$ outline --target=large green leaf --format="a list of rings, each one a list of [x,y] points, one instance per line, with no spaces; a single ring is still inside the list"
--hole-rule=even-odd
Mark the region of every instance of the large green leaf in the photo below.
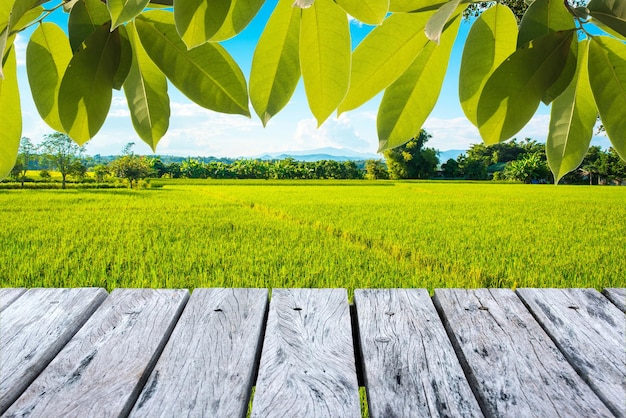
[[[396,81],[408,68],[428,42],[428,38],[424,35],[425,24],[434,13],[434,11],[408,14],[400,13],[393,14],[386,19],[383,24],[375,28],[357,47],[353,52],[352,67],[349,90],[344,100],[339,107],[340,113],[357,108]]]
[[[11,32],[14,33],[18,32],[22,30],[27,26],[32,23],[41,16],[44,10],[43,6],[36,6],[26,12],[17,20],[11,24]]]
[[[362,22],[367,24],[376,25],[381,24],[389,9],[389,0],[337,0],[337,3],[350,15]]]
[[[4,78],[3,72],[3,68],[5,53],[5,51],[8,51],[10,44],[8,44],[9,32],[10,31],[9,22],[11,15],[11,10],[13,6],[15,0],[5,0],[0,2],[0,81]]]
[[[625,115],[626,105],[626,44],[616,39],[608,37],[594,37],[591,42],[589,56],[589,76],[594,98],[603,124],[607,134],[613,146],[622,158],[626,161],[626,119]]]
[[[263,4],[265,0],[232,0],[228,14],[219,30],[216,32],[210,40],[215,42],[227,40],[233,37],[239,33],[247,26],[257,13]]]
[[[598,21],[618,34],[621,35],[622,39],[626,38],[626,1],[620,0],[591,0],[587,6],[594,21]]]
[[[216,43],[207,43],[189,51],[177,34],[172,14],[166,11],[146,11],[136,19],[136,27],[141,42],[149,56],[159,68],[176,87],[191,100],[203,107],[223,113],[249,115],[247,87],[243,73],[226,50]]]
[[[554,175],[556,184],[566,174],[579,166],[588,150],[597,116],[597,111],[589,82],[588,65],[588,58],[589,40],[579,43],[577,70],[570,84],[560,97],[555,99],[552,105],[549,131],[546,146],[546,152],[549,165]]]
[[[510,138],[523,128],[532,117],[537,109],[543,95],[558,79],[563,71],[564,65],[571,51],[571,42],[577,42],[574,31],[565,31],[553,33],[531,42],[515,52],[500,65],[487,80],[478,103],[477,116],[478,126],[481,136],[486,144],[490,145]]]
[[[386,90],[380,105],[377,120],[377,125],[379,140],[379,152],[402,145],[418,134],[424,123],[434,107],[438,99],[445,75],[453,44],[457,34],[461,18],[457,15],[453,23],[447,26],[441,37],[441,41],[438,46],[434,41],[430,41],[403,75]]]
[[[8,26],[4,27],[0,32],[0,80],[4,79],[3,67],[4,67],[5,50],[7,50],[8,36],[8,30],[9,32]]]
[[[300,59],[304,84],[309,105],[318,122],[318,127],[329,117],[346,95],[350,81],[351,51],[351,42],[348,18],[344,11],[331,0],[316,0],[312,7],[302,10],[302,18],[300,36]]]
[[[178,33],[184,42],[188,49],[194,48],[207,42],[220,28],[225,20],[230,8],[231,0],[174,0],[174,16],[176,28]]]
[[[107,0],[108,9],[111,17],[113,29],[124,23],[129,21],[141,13],[148,4],[150,0]]]
[[[558,31],[575,30],[575,25],[573,16],[569,13],[562,0],[535,0],[529,7],[524,16],[521,22],[517,44],[518,48],[533,40],[537,39]],[[549,104],[565,90],[570,83],[576,70],[577,53],[578,49],[576,43],[572,43],[572,49],[565,63],[564,69],[559,79],[543,95],[542,100],[545,104]]]
[[[133,51],[131,68],[124,85],[124,91],[130,111],[133,125],[140,138],[145,142],[155,151],[158,142],[165,134],[169,126],[170,104],[167,89],[167,81],[165,77],[149,57],[140,42],[133,21],[127,25],[128,35]]]
[[[297,8],[292,7],[292,0],[280,0],[257,44],[253,58],[250,79],[250,98],[254,108],[264,125],[287,104],[294,92],[301,74],[299,58],[299,40],[301,11]]]
[[[29,19],[32,20],[32,10],[34,9],[40,13],[37,14],[41,14],[42,7],[40,9],[39,5],[45,2],[41,0],[10,0],[9,3],[13,3],[9,19],[9,25],[11,32],[19,30],[23,28],[24,21]],[[23,18],[28,15],[26,19]]]
[[[490,76],[505,59],[515,51],[518,31],[516,18],[513,13],[506,5],[496,4],[481,14],[472,26],[466,40],[461,62],[459,81],[459,95],[461,106],[468,120],[477,127],[477,111],[479,99],[485,84]]]
[[[435,10],[445,4],[447,0],[390,0],[389,5],[389,12],[412,12],[422,10]]]
[[[5,78],[0,80],[0,125],[2,128],[0,131],[0,179],[4,178],[8,175],[15,164],[18,152],[20,139],[22,130],[22,118],[20,102],[19,89],[17,79],[17,67],[14,47],[8,50],[7,58],[4,64]]]
[[[48,125],[56,131],[64,132],[59,114],[58,103],[58,98],[61,81],[72,57],[72,53],[68,38],[63,30],[55,24],[46,22],[41,24],[32,34],[26,51],[27,71],[30,87],[34,102],[41,117]]]
[[[95,31],[110,20],[110,15],[105,4],[98,0],[79,0],[74,6],[71,11],[68,22],[68,29],[71,48],[74,52],[80,49],[82,43]]]
[[[110,25],[106,24],[100,27],[85,40],[84,47],[78,50],[72,58],[61,82],[59,93],[59,113],[61,122],[65,132],[80,146],[97,134],[103,124],[109,111],[112,97],[113,80],[119,66],[120,54],[120,45],[119,34],[117,30],[110,32]]]
[[[118,29],[120,37],[120,63],[113,80],[113,88],[117,90],[121,89],[130,71],[133,57],[133,52],[125,26],[120,26]]]
[[[522,19],[517,43],[518,47],[522,46],[533,40],[540,38],[554,32],[575,29],[574,17],[569,13],[562,0],[535,0],[529,7]]]
[[[425,27],[425,34],[430,40],[438,44],[445,25],[461,3],[461,0],[450,0],[439,8],[435,13],[428,21]]]

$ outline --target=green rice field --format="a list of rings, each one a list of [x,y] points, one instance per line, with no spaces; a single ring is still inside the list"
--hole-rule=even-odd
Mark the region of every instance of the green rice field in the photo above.
[[[144,190],[0,190],[0,287],[76,287],[80,286],[184,288],[207,287],[342,287],[349,289],[373,287],[500,287],[626,287],[626,187],[607,187],[435,182],[301,181],[287,182],[249,181],[162,181],[162,186]]]

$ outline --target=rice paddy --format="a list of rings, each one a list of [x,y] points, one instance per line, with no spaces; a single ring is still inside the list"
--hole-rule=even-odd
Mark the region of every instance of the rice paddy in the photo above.
[[[164,181],[161,186],[145,190],[20,190],[0,191],[0,217],[3,227],[0,233],[0,285],[4,287],[76,287],[80,286],[184,288],[209,287],[343,287],[349,289],[372,287],[532,287],[624,287],[626,283],[626,187],[558,186],[442,182],[330,181],[248,181]]]

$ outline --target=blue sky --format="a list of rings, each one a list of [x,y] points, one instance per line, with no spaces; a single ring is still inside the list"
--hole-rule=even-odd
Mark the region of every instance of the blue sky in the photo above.
[[[376,116],[380,95],[358,109],[345,113],[338,118],[333,116],[319,128],[309,109],[301,81],[289,104],[264,128],[255,113],[251,118],[216,113],[202,108],[194,104],[170,85],[171,117],[169,130],[157,147],[157,154],[188,156],[248,157],[272,152],[312,150],[325,147],[346,148],[359,152],[375,154],[377,149]],[[470,27],[469,22],[463,22],[451,58],[443,88],[438,103],[423,127],[433,136],[428,145],[442,151],[454,149],[466,149],[472,144],[481,142],[477,129],[465,118],[458,101],[457,82],[464,39]],[[152,154],[152,150],[135,134],[123,93],[114,91],[113,101],[107,121],[101,130],[86,146],[88,154],[118,154],[127,142],[136,142],[135,153]],[[26,74],[24,57],[28,36],[21,33],[16,42],[18,57],[18,73],[24,118],[23,135],[38,143],[44,135],[53,132],[40,118],[32,101]],[[250,25],[237,37],[222,44],[231,53],[248,79],[255,45],[277,0],[267,0],[260,12]],[[542,106],[529,124],[518,134],[517,138],[529,137],[544,143],[548,131],[549,109]],[[353,20],[351,24],[354,45],[367,34],[369,28]],[[67,21],[67,15],[59,11],[53,20],[64,27]],[[593,142],[608,147],[608,140],[602,136]]]

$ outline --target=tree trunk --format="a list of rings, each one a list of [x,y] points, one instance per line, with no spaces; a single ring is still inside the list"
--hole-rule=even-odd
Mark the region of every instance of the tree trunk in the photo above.
[[[61,173],[62,175],[62,189],[66,189],[66,173]]]

